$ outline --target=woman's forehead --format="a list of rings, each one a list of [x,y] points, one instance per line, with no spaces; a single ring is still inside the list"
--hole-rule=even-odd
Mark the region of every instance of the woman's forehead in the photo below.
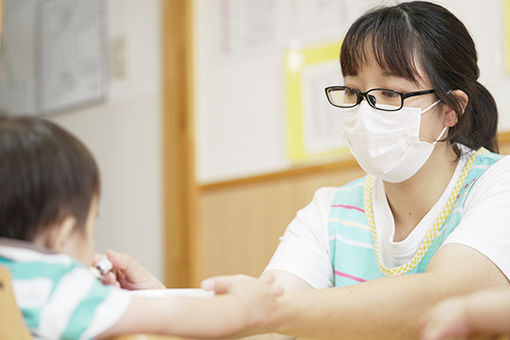
[[[425,70],[417,56],[414,55],[407,65],[407,70],[395,67],[399,64],[380,56],[378,56],[372,51],[365,49],[365,52],[356,54],[362,59],[357,62],[353,63],[356,67],[351,67],[349,73],[344,73],[344,78],[360,78],[380,80],[383,79],[395,79],[413,83],[419,85],[429,85],[430,83]],[[408,69],[413,69],[412,78],[409,74]]]
[[[375,64],[387,73],[397,75],[416,82],[426,74],[421,66],[421,49],[415,40],[408,36],[404,39],[397,39],[397,37],[390,37],[380,32],[372,32],[364,34],[356,34],[351,36],[347,36],[342,45],[340,58],[342,71],[345,76],[358,74],[365,65]]]

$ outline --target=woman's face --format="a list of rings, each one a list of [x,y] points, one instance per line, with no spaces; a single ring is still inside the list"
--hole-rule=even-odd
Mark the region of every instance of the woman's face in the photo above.
[[[422,67],[417,62],[417,70],[421,78],[418,83],[403,77],[392,74],[385,71],[373,60],[369,60],[361,69],[358,74],[345,76],[345,85],[357,89],[363,92],[375,88],[385,88],[395,90],[403,93],[433,89]],[[440,103],[421,115],[420,136],[420,140],[431,143],[438,139],[440,134],[444,127],[445,106]],[[434,93],[425,95],[416,96],[405,99],[404,104],[405,107],[415,107],[424,109],[433,104],[437,99],[436,95]]]

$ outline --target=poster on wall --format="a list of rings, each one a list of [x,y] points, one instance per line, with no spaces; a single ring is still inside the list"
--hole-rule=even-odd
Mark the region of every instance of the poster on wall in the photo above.
[[[342,116],[339,111],[328,103],[324,89],[328,86],[342,84],[343,80],[341,75],[338,55],[340,50],[340,42],[299,49],[290,49],[285,56],[286,80],[286,100],[287,120],[288,154],[290,161],[295,162],[312,161],[316,159],[333,158],[348,158],[350,154],[346,142],[341,133]]]
[[[39,109],[42,114],[51,113],[104,99],[106,95],[106,64],[107,64],[105,43],[105,6],[102,0],[91,0],[72,2],[65,0],[52,0],[40,3],[36,28],[38,36],[36,48],[39,57],[38,88]]]
[[[286,33],[282,28],[285,24],[281,22],[286,18],[286,9],[283,2],[278,0],[220,0],[221,50],[223,56],[242,55],[256,55],[268,50],[277,48],[285,41]]]
[[[5,19],[2,40],[2,60],[0,109],[7,114],[50,114],[64,111],[101,101],[107,96],[107,81],[106,20],[106,3],[101,0],[84,0],[78,1],[56,0],[32,1],[4,0]]]
[[[348,22],[348,5],[347,1],[329,0],[289,0],[289,5],[288,14],[289,18],[288,22],[290,39],[303,41],[326,40],[338,39]]]
[[[348,5],[346,1],[330,0],[215,0],[219,2],[219,26],[222,56],[230,56],[234,55],[253,56],[264,54],[264,51],[274,51],[284,49],[289,41],[296,41],[300,43],[315,43],[335,40],[342,34],[348,22]]]

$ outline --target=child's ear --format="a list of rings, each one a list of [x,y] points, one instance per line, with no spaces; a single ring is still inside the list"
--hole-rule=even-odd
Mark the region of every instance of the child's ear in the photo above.
[[[73,233],[76,226],[76,218],[73,216],[67,216],[63,221],[56,226],[54,228],[50,233],[47,239],[47,246],[52,249],[58,252],[65,248],[66,244],[70,239]]]

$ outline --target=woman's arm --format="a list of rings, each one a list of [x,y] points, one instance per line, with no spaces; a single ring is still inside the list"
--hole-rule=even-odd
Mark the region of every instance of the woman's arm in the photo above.
[[[495,265],[485,256],[466,246],[451,244],[440,249],[429,265],[427,272],[420,274],[410,274],[397,277],[375,280],[347,287],[318,290],[287,291],[280,300],[272,322],[265,326],[256,330],[256,332],[277,332],[301,337],[341,339],[385,340],[414,339],[418,338],[418,323],[425,311],[440,300],[453,296],[470,293],[480,289],[492,287],[508,287],[508,281]]]

